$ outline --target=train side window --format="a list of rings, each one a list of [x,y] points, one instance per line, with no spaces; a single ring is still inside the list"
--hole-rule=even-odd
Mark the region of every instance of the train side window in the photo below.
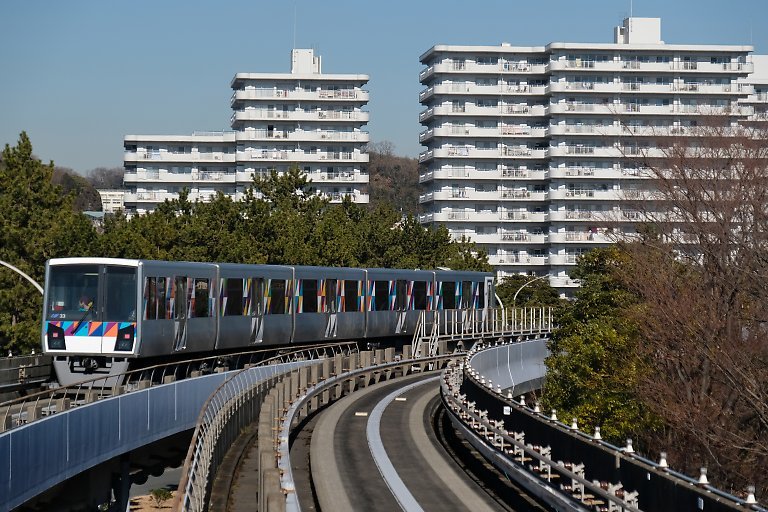
[[[272,279],[270,283],[268,306],[268,314],[285,314],[286,280],[276,280]]]
[[[452,309],[456,309],[456,297],[455,295],[456,283],[451,281],[442,282],[441,292],[442,304],[443,304],[442,309],[447,310]]]
[[[251,316],[261,316],[263,312],[264,284],[264,278],[253,278],[249,280],[250,289],[249,296],[249,302],[247,314]]]
[[[395,309],[398,311],[403,311],[408,309],[407,296],[407,282],[404,280],[396,280],[396,286]]]
[[[144,319],[147,320],[152,320],[157,318],[157,285],[155,277],[146,277],[144,284],[144,298],[145,302]]]
[[[197,318],[209,317],[209,280],[205,278],[196,278],[194,281],[194,305],[192,317]]]
[[[311,280],[303,279],[301,282],[301,307],[300,312],[309,313],[316,313],[318,309],[318,281],[313,279]]]
[[[460,307],[464,309],[473,308],[472,284],[474,284],[470,281],[462,281],[462,296],[461,303]]]
[[[413,285],[413,294],[414,310],[426,310],[426,281],[415,281]]]
[[[326,312],[331,313],[337,313],[337,279],[327,279],[325,282],[325,296]]]
[[[385,311],[389,310],[389,281],[374,281],[374,297],[375,301],[374,308],[375,311]]]
[[[224,316],[243,316],[243,280],[235,278],[226,278],[224,285],[224,299],[225,303],[224,310]]]
[[[344,312],[356,312],[360,310],[360,308],[358,304],[359,300],[358,286],[359,286],[358,281],[348,280],[344,280]]]
[[[158,277],[156,281],[157,310],[156,319],[165,319],[167,312],[167,283],[170,283],[170,279],[165,277]]]

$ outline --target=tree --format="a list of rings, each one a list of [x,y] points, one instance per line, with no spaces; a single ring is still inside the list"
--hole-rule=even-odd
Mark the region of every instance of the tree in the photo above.
[[[561,302],[558,291],[550,286],[546,278],[535,280],[536,276],[518,274],[503,278],[496,286],[496,293],[507,308],[513,306],[513,299],[516,293],[518,293],[517,298],[514,302],[515,307],[549,307],[559,306]]]
[[[112,168],[98,167],[88,171],[85,175],[86,179],[97,189],[119,189],[123,188],[123,182],[125,170],[121,167]]]
[[[747,483],[756,483],[759,493],[768,492],[768,476],[758,469],[768,455],[768,340],[766,336],[768,289],[765,285],[768,239],[768,147],[764,133],[754,129],[734,127],[720,118],[713,118],[682,136],[666,139],[656,154],[647,154],[641,159],[655,200],[637,205],[648,224],[636,243],[627,245],[628,257],[622,282],[638,296],[642,306],[637,318],[644,342],[638,348],[649,369],[640,381],[640,397],[646,397],[645,405],[663,420],[665,428],[649,439],[658,449],[667,451],[672,466],[692,473],[705,464],[709,469],[709,477],[722,486],[742,490]]]
[[[56,257],[86,255],[96,235],[91,223],[81,213],[74,211],[72,195],[63,194],[60,188],[52,183],[53,164],[45,165],[33,156],[31,142],[23,131],[16,146],[12,147],[6,144],[0,163],[0,259],[16,266],[42,284],[44,277],[44,266],[47,259]],[[42,299],[38,291],[20,276],[8,271],[0,271],[0,342],[4,350],[11,349],[17,352],[27,352],[39,345],[42,304]]]
[[[150,496],[153,501],[156,508],[163,508],[164,503],[173,497],[173,493],[165,488],[158,488],[150,490]]]
[[[52,180],[54,184],[60,185],[64,194],[72,194],[74,198],[73,205],[76,210],[81,211],[101,211],[102,207],[101,196],[93,185],[85,178],[76,174],[72,170],[67,168],[55,167]]]
[[[369,155],[368,171],[369,175],[370,203],[374,207],[382,203],[388,203],[402,215],[414,215],[418,212],[419,198],[419,164],[416,158],[403,157],[394,155],[394,145],[388,141],[383,141],[378,143],[370,143],[367,148]]]
[[[557,409],[559,417],[566,421],[574,416],[583,430],[591,430],[600,425],[603,437],[616,443],[622,443],[628,437],[637,438],[657,428],[657,422],[637,395],[637,382],[644,370],[643,362],[638,356],[638,327],[629,313],[636,303],[634,295],[627,290],[617,276],[617,272],[625,263],[627,257],[620,248],[614,247],[593,250],[580,258],[572,275],[581,281],[582,286],[576,293],[575,301],[564,306],[558,314],[559,326],[553,334],[550,346],[551,355],[546,359],[547,379],[544,391],[545,407]]]

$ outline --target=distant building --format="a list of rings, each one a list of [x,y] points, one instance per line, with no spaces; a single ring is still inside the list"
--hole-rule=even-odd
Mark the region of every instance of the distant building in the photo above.
[[[368,75],[322,73],[320,57],[311,50],[296,49],[292,51],[292,73],[237,73],[232,81],[232,132],[197,132],[192,135],[126,135],[125,140],[125,208],[128,212],[142,213],[151,211],[166,199],[176,197],[183,188],[190,189],[190,199],[207,200],[218,192],[240,200],[255,175],[265,175],[272,169],[283,172],[296,165],[308,174],[314,188],[334,201],[340,201],[347,195],[356,203],[368,203],[368,176],[365,165],[369,159],[364,147],[369,141],[369,134],[362,130],[369,120],[369,113],[363,110],[369,99],[368,91],[361,89],[368,81]]]
[[[768,79],[753,80],[752,46],[665,44],[661,39],[660,18],[628,18],[615,30],[613,44],[553,43],[546,46],[434,46],[421,56],[420,82],[425,86],[418,99],[425,106],[418,119],[424,127],[419,139],[425,148],[419,159],[425,168],[419,177],[426,189],[420,198],[423,225],[444,224],[455,238],[467,236],[488,252],[490,262],[501,276],[512,274],[550,275],[550,284],[564,292],[578,284],[568,276],[581,253],[612,243],[600,223],[610,218],[620,231],[631,232],[639,214],[629,203],[643,187],[643,178],[631,156],[650,150],[659,134],[689,134],[703,114],[715,113],[730,116],[731,123],[744,122],[758,109],[765,111]]]
[[[102,204],[102,211],[106,214],[113,214],[124,209],[124,202],[126,191],[122,189],[97,189],[97,191],[100,195]]]

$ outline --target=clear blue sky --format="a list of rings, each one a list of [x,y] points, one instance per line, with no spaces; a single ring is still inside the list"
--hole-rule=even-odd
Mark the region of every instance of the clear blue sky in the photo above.
[[[419,153],[419,56],[434,44],[496,45],[504,41],[516,45],[537,46],[554,41],[577,42],[612,42],[612,31],[630,11],[630,0],[429,0],[352,1],[348,0],[226,0],[205,2],[197,0],[142,0],[120,1],[90,0],[3,0],[0,4],[0,145],[15,144],[21,131],[27,130],[39,158],[82,172],[100,166],[122,166],[122,141],[125,134],[189,134],[194,131],[229,129],[231,81],[235,72],[289,72],[289,53],[294,44],[294,11],[295,15],[295,47],[313,47],[323,58],[323,72],[369,74],[371,123],[367,127],[373,141],[391,140],[398,154],[414,156]],[[715,44],[754,44],[755,53],[768,53],[768,0],[633,0],[634,16],[662,17],[662,38],[668,43]]]

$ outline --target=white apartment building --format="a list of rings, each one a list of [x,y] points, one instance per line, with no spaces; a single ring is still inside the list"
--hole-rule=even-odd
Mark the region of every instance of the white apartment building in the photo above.
[[[283,173],[295,165],[306,172],[316,191],[337,202],[348,196],[356,203],[369,202],[366,145],[370,140],[368,133],[362,130],[370,116],[364,109],[370,94],[362,88],[368,81],[368,75],[346,74],[322,74],[321,59],[308,49],[294,49],[292,53],[291,73],[237,73],[231,82],[232,132],[197,132],[192,135],[126,135],[125,140],[125,208],[128,213],[146,213],[167,199],[176,197],[183,188],[190,189],[190,199],[206,201],[219,191],[240,200],[255,175],[264,175],[273,169]]]
[[[444,224],[455,237],[468,236],[486,251],[499,276],[517,273],[549,276],[550,284],[564,292],[578,284],[568,276],[580,254],[612,242],[603,225],[611,220],[615,230],[631,232],[640,214],[629,206],[643,188],[643,177],[632,157],[652,150],[653,140],[664,133],[685,134],[706,113],[730,115],[733,124],[745,119],[753,108],[743,103],[753,93],[753,84],[747,80],[753,69],[750,46],[692,45],[665,44],[660,37],[660,18],[628,18],[615,31],[613,44],[552,43],[541,47],[493,46],[434,46],[422,55],[420,102],[425,106],[418,119],[424,127],[419,140],[426,148],[418,158],[425,167],[419,178],[425,189],[419,200],[425,213],[419,216],[423,224]]]

